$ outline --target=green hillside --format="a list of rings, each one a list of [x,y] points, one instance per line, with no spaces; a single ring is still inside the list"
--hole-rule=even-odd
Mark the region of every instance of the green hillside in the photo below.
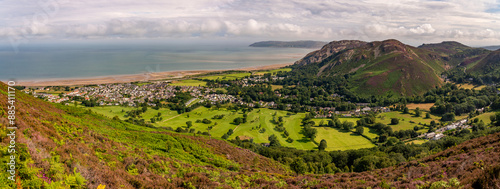
[[[16,146],[18,153],[16,160],[18,164],[18,184],[24,188],[97,188],[100,184],[110,188],[171,188],[182,187],[186,188],[197,187],[229,187],[248,186],[255,181],[263,178],[257,171],[283,174],[289,172],[283,166],[273,161],[243,149],[237,148],[227,142],[206,137],[177,134],[166,132],[162,129],[143,127],[112,119],[81,108],[51,104],[19,92],[16,95],[17,121],[18,125]],[[7,115],[6,86],[0,83],[0,128],[2,160],[0,167],[5,171],[8,161],[7,150],[9,142],[6,137]],[[17,184],[7,179],[7,172],[0,172],[0,183],[13,187]],[[265,177],[267,183],[272,185],[278,179]]]
[[[485,57],[490,51],[486,49],[482,48],[476,48],[470,47],[454,41],[444,41],[444,42],[433,44],[423,44],[417,48],[433,51],[439,54],[444,61],[451,67],[457,66],[458,65],[462,66],[466,66],[477,63],[481,59]]]
[[[341,151],[307,151],[281,147],[257,147],[258,152],[288,163],[293,170],[299,170],[312,165],[320,170],[334,170],[335,174],[297,174],[290,171],[288,167],[222,140],[191,134],[181,134],[169,132],[162,128],[137,126],[117,119],[113,119],[86,109],[49,103],[20,92],[16,96],[16,150],[15,159],[17,172],[15,182],[8,180],[10,173],[4,170],[0,174],[1,188],[250,188],[375,188],[379,187],[412,188],[410,187],[431,188],[442,185],[469,188],[493,188],[499,181],[500,166],[498,160],[500,135],[495,127],[467,136],[474,139],[464,142],[468,139],[453,137],[416,146],[399,145],[368,149]],[[7,136],[8,115],[7,86],[0,82],[0,148],[1,156],[0,169],[8,170],[11,155],[8,150],[12,142]],[[356,136],[343,131],[344,138],[336,138],[332,136],[323,136],[331,141],[338,140],[337,145]],[[410,152],[425,158],[419,160],[405,159],[402,155]],[[338,150],[332,141],[327,148]],[[371,170],[357,173],[348,173],[360,169]],[[299,154],[304,159],[288,159]],[[272,110],[262,109],[263,113],[272,113]],[[343,164],[350,164],[355,166],[343,168]],[[386,150],[399,152],[384,154]],[[291,123],[294,118],[290,115],[290,120],[284,120]],[[280,153],[284,158],[275,157]],[[395,159],[403,159],[399,164]],[[374,170],[375,167],[388,167]],[[171,117],[168,112],[160,111]],[[448,150],[436,153],[440,149]],[[334,161],[341,169],[335,167]],[[432,154],[427,158],[424,154]]]
[[[471,72],[477,74],[486,75],[497,76],[497,78],[500,74],[500,50],[498,50],[490,53],[485,57],[471,67],[467,72]]]
[[[320,67],[317,75],[349,75],[349,79],[354,87],[352,91],[359,94],[370,95],[376,94],[380,95],[384,94],[403,95],[412,95],[421,94],[430,89],[443,84],[438,75],[445,70],[445,65],[443,61],[437,58],[437,54],[428,50],[420,49],[406,45],[396,40],[386,40],[367,43],[358,47],[344,49],[326,58],[320,60],[316,63]],[[298,65],[303,65],[303,62],[297,62]]]

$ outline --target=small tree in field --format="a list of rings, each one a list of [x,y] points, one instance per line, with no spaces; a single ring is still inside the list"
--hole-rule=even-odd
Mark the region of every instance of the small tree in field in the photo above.
[[[421,112],[418,106],[415,110],[415,116],[417,117],[421,117]]]
[[[404,107],[403,109],[403,113],[406,114],[410,113],[409,112],[409,111],[408,107]]]
[[[362,126],[357,126],[356,128],[356,132],[360,134],[361,135],[362,135],[364,131],[364,127]]]
[[[322,139],[318,147],[318,148],[320,151],[324,151],[327,147],[327,143],[326,140]]]
[[[399,119],[397,118],[391,118],[391,123],[392,125],[396,125],[399,124]]]

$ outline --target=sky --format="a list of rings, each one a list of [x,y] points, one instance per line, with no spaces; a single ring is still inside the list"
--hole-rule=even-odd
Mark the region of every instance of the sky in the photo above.
[[[494,0],[396,0],[389,1],[379,0],[367,1],[345,0],[326,1],[320,0],[195,0],[42,0],[0,0],[0,42],[15,44],[20,44],[32,41],[97,40],[150,39],[175,40],[181,39],[190,40],[206,39],[211,40],[246,40],[250,41],[271,40],[311,40],[330,41],[348,39],[371,41],[389,39],[396,39],[411,45],[419,45],[423,43],[434,43],[444,41],[456,41],[472,46],[500,45],[500,0]]]

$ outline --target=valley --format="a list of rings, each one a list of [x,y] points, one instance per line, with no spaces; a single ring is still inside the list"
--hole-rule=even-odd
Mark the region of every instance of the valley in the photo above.
[[[483,179],[478,175],[487,175],[486,170],[496,171],[499,164],[491,159],[498,152],[487,146],[480,146],[481,141],[497,139],[500,123],[500,100],[495,78],[482,72],[464,73],[461,66],[463,62],[494,56],[484,55],[490,51],[472,48],[449,42],[412,47],[395,40],[370,42],[352,41],[331,42],[318,51],[314,51],[293,65],[273,70],[221,71],[192,75],[176,79],[165,79],[109,84],[58,86],[16,86],[19,94],[19,114],[22,144],[19,148],[23,153],[16,161],[21,162],[22,186],[39,187],[55,187],[61,185],[79,187],[146,188],[155,186],[189,188],[202,186],[235,188],[270,187],[372,187],[381,186],[402,187],[417,186],[431,189],[434,184],[445,183],[455,186],[490,185],[496,178]],[[463,165],[474,171],[465,173],[447,158],[464,158],[485,151]],[[1,131],[5,135],[6,110],[2,106]],[[386,173],[389,169],[398,176],[385,175],[367,176],[372,173]],[[315,181],[313,185],[297,182],[306,178]],[[488,162],[491,166],[477,166],[479,161]],[[451,174],[445,176],[434,176],[445,170]],[[409,165],[416,175],[407,175]],[[427,168],[429,164],[448,166]],[[350,175],[354,180],[346,180],[342,175]],[[468,64],[472,71],[477,62]],[[475,57],[463,58],[463,53]],[[111,171],[114,177],[106,177]]]

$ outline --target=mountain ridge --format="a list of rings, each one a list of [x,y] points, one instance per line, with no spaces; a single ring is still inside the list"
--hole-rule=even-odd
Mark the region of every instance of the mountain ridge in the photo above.
[[[283,48],[319,48],[326,44],[327,42],[318,41],[306,40],[303,40],[299,41],[264,41],[256,42],[248,46],[253,47],[264,47]]]
[[[313,51],[300,60],[294,65],[305,66],[309,64],[317,64],[320,68],[317,75],[339,75],[350,74],[350,80],[358,86],[358,89],[354,89],[357,93],[372,94],[384,94],[391,93],[399,95],[410,95],[421,94],[424,92],[423,88],[433,88],[443,84],[438,75],[438,74],[446,69],[446,63],[440,60],[440,56],[436,53],[407,45],[395,39],[370,42],[344,40],[331,42],[318,51]]]

